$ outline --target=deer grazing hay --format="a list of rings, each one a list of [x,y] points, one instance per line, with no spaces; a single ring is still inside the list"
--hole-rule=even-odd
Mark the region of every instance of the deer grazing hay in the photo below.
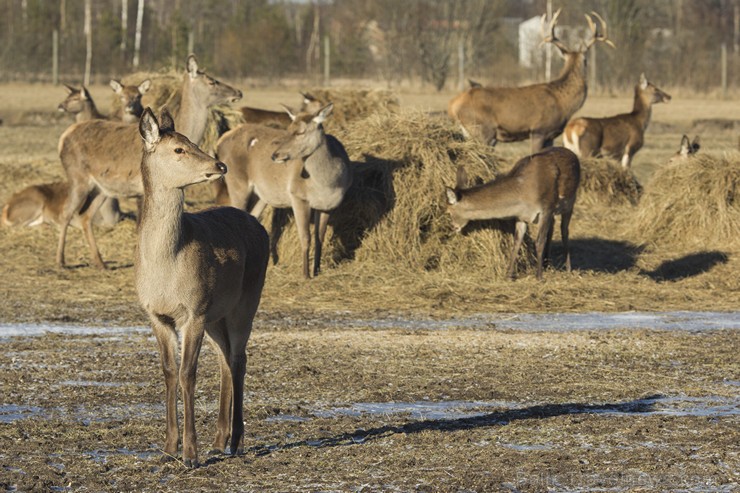
[[[457,164],[464,164],[469,175],[487,181],[493,178],[499,167],[493,148],[463,138],[448,122],[429,118],[420,111],[402,110],[396,113],[384,111],[354,122],[339,136],[353,161],[354,181],[343,202],[331,216],[321,264],[326,268],[346,260],[356,260],[364,272],[382,272],[387,269],[416,272],[435,271],[457,275],[464,272],[468,275],[503,276],[512,244],[512,221],[489,221],[472,223],[461,235],[454,232],[446,212],[444,186],[454,186]],[[301,263],[300,248],[292,220],[277,219],[278,230],[273,222],[279,213],[265,215],[262,221],[271,232],[271,239],[277,239],[280,262],[287,262],[299,272]],[[520,255],[522,265],[532,258],[528,255]]]
[[[305,93],[321,103],[322,106],[332,102],[334,106],[332,116],[325,124],[328,132],[333,133],[345,128],[353,122],[367,117],[379,111],[388,112],[397,112],[400,108],[400,101],[397,95],[393,91],[376,89],[340,89],[314,88]]]
[[[620,165],[612,160],[603,158],[581,158],[581,183],[578,196],[577,206],[591,206],[598,205],[607,206],[638,205],[643,188],[630,169],[625,169]]]
[[[647,186],[638,208],[631,234],[645,243],[666,244],[710,248],[740,248],[740,152],[732,151],[722,155],[712,154],[701,154],[688,159],[678,160],[657,170]]]
[[[176,115],[180,107],[182,79],[185,74],[171,71],[157,73],[149,73],[141,72],[132,74],[123,78],[122,82],[124,85],[140,83],[147,78],[153,82],[150,89],[142,98],[142,106],[150,107],[158,114],[166,106],[171,113]],[[241,112],[227,104],[223,104],[211,108],[207,126],[203,139],[198,145],[209,154],[214,152],[218,138],[226,131],[244,122]],[[112,106],[114,112],[120,108],[120,98],[114,95]]]

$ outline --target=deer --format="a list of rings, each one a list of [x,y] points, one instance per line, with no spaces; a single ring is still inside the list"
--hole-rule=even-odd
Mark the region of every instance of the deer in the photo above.
[[[64,206],[69,196],[69,184],[61,181],[35,185],[31,185],[15,193],[4,206],[0,222],[7,227],[38,226],[44,224],[61,225]],[[91,95],[84,85],[79,89],[65,84],[68,95],[58,106],[58,110],[73,114],[77,123],[93,120],[105,120],[109,118],[99,112]],[[129,85],[123,86],[116,81],[111,81],[111,86],[115,92],[120,93],[122,104],[139,118],[143,111],[141,104],[141,96],[148,90],[150,83],[148,79],[138,86]],[[114,227],[124,216],[119,207],[118,199],[110,198],[103,202],[94,217],[90,217],[94,225],[110,228]],[[83,222],[79,215],[90,215],[91,209],[83,205],[81,210],[73,216],[70,225],[81,229]],[[117,86],[112,85],[116,82]]]
[[[683,162],[696,155],[700,148],[700,138],[697,134],[691,142],[689,138],[685,133],[682,138],[679,150],[669,159],[669,163],[672,164]]]
[[[456,231],[460,232],[472,220],[515,219],[515,238],[508,262],[507,277],[514,279],[516,260],[529,224],[539,224],[536,241],[537,271],[536,278],[542,280],[543,261],[550,258],[550,247],[554,226],[554,215],[561,215],[561,233],[565,254],[565,265],[567,273],[571,271],[569,240],[569,228],[580,180],[580,163],[578,157],[570,150],[560,147],[552,147],[519,160],[509,172],[481,185],[467,188],[467,177],[463,166],[458,167],[456,188],[445,187],[447,210]]]
[[[119,81],[115,79],[111,79],[109,83],[115,94],[119,96],[120,102],[120,106],[114,114],[114,118],[122,121],[125,123],[137,123],[143,112],[143,107],[141,102],[143,95],[147,93],[151,87],[151,79],[146,79],[138,85],[124,85]]]
[[[587,95],[586,64],[588,51],[597,42],[602,42],[614,48],[613,42],[607,38],[607,25],[603,18],[595,12],[585,16],[593,37],[582,50],[570,50],[555,36],[555,26],[561,10],[557,10],[545,32],[546,15],[542,16],[543,44],[549,43],[556,47],[566,63],[557,78],[549,82],[520,87],[485,87],[473,86],[451,100],[448,105],[448,115],[461,126],[463,134],[493,146],[500,142],[511,142],[531,139],[532,153],[552,145],[555,138],[560,135],[569,119],[582,107]],[[599,21],[602,33],[598,32],[593,17]]]
[[[65,267],[64,250],[68,225],[72,218],[80,209],[89,195],[98,193],[88,207],[93,215],[106,197],[141,197],[143,189],[139,164],[141,160],[142,146],[136,126],[112,121],[95,120],[71,125],[62,135],[59,142],[59,155],[70,185],[69,197],[63,212],[55,262],[60,267]],[[210,106],[242,98],[242,92],[213,78],[199,70],[197,60],[193,54],[187,58],[187,68],[183,77],[181,105],[176,118],[180,132],[194,142],[200,142],[205,134]],[[96,244],[90,221],[83,218],[82,225],[93,263],[99,269],[106,268]]]
[[[648,80],[643,72],[635,89],[634,102],[632,112],[604,118],[596,118],[582,117],[571,120],[566,127],[563,133],[563,142],[565,147],[576,153],[579,157],[596,156],[606,156],[621,160],[622,168],[629,168],[636,153],[642,148],[644,141],[644,134],[650,121],[653,104],[671,101],[671,96],[663,91]]]
[[[288,113],[296,113],[296,111],[289,109],[287,111],[274,111],[244,106],[240,108],[245,122],[270,126],[277,128],[286,129],[292,121]],[[300,93],[303,98],[302,105],[297,112],[302,113],[313,112],[321,108],[322,104],[315,97],[308,93]]]
[[[288,129],[282,130],[254,124],[244,124],[224,134],[217,143],[217,156],[231,167],[232,172],[225,177],[230,196],[231,205],[246,210],[254,193],[259,197],[249,213],[258,218],[267,205],[277,208],[291,208],[294,214],[303,260],[303,276],[308,279],[319,274],[322,246],[331,212],[339,206],[352,183],[352,174],[347,153],[340,141],[332,135],[326,134],[322,124],[333,110],[333,104],[329,103],[315,112],[295,114],[285,109],[292,121]],[[310,225],[313,214],[315,242],[313,269],[309,271]]]
[[[227,172],[226,166],[201,150],[185,136],[176,132],[173,117],[164,109],[158,121],[149,107],[142,116],[138,129],[144,145],[140,171],[144,188],[135,259],[135,283],[140,304],[148,314],[158,345],[166,390],[166,433],[164,450],[165,458],[175,457],[178,449],[177,390],[181,387],[184,412],[182,455],[184,466],[194,468],[199,466],[194,407],[197,362],[204,336],[208,336],[218,355],[221,377],[219,407],[213,453],[226,452],[227,441],[232,455],[243,454],[244,420],[243,416],[246,349],[264,284],[269,254],[268,234],[257,220],[244,211],[230,207],[215,208],[193,213],[184,213],[184,188],[197,183],[212,181],[221,177]],[[179,366],[176,359],[179,331],[182,341]]]

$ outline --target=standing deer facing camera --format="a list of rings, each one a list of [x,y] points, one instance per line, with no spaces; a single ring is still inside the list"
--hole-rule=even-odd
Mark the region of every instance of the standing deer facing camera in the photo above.
[[[529,223],[539,224],[536,242],[537,266],[537,279],[542,279],[543,258],[548,258],[553,231],[555,214],[561,214],[561,234],[566,256],[566,270],[570,273],[571,267],[569,244],[569,226],[580,178],[580,164],[576,155],[567,149],[554,147],[519,160],[508,174],[499,177],[490,182],[470,188],[465,188],[467,179],[462,166],[458,168],[456,188],[446,188],[448,209],[453,225],[459,233],[470,220],[505,219],[516,219],[515,238],[508,265],[507,276],[513,278],[518,253]]]
[[[652,104],[671,101],[671,97],[646,79],[645,75],[641,74],[639,82],[635,87],[634,103],[632,112],[604,118],[577,118],[568,123],[563,134],[564,146],[582,157],[601,155],[619,159],[624,168],[629,168],[634,156],[644,143],[644,134],[650,121]]]
[[[250,212],[258,218],[267,205],[277,208],[292,207],[302,252],[304,277],[310,278],[309,261],[311,215],[314,215],[315,251],[313,269],[314,277],[319,273],[322,246],[330,214],[342,201],[352,182],[352,175],[349,165],[349,158],[341,142],[331,135],[325,133],[322,124],[334,108],[331,103],[316,112],[296,115],[288,112],[292,122],[286,131],[259,125],[247,124],[239,126],[223,135],[217,146],[217,155],[232,168],[232,172],[226,175],[226,182],[229,192],[232,206],[245,209],[253,192],[260,198]]]
[[[193,214],[184,213],[184,188],[190,185],[217,179],[226,174],[226,166],[203,152],[183,135],[175,132],[173,119],[165,109],[158,121],[148,108],[140,120],[139,130],[145,146],[140,167],[144,190],[135,261],[136,288],[140,302],[149,316],[159,349],[166,387],[166,435],[164,453],[171,457],[177,453],[179,438],[177,415],[177,390],[179,381],[184,406],[183,461],[187,467],[198,467],[194,406],[197,361],[204,336],[208,335],[218,354],[221,378],[218,421],[213,450],[223,452],[229,438],[231,454],[242,452],[244,431],[243,414],[244,381],[246,368],[246,347],[263,288],[269,252],[269,240],[266,232],[257,220],[244,211],[229,207],[211,209]],[[177,362],[178,330],[182,337],[181,360],[179,367]]]
[[[613,47],[613,43],[607,39],[606,22],[594,11],[591,15],[599,20],[603,33],[599,34],[591,16],[585,15],[593,36],[583,50],[569,50],[555,35],[555,26],[561,10],[557,10],[545,32],[545,15],[542,19],[543,43],[552,43],[564,58],[565,64],[558,78],[550,82],[511,88],[494,88],[475,85],[451,100],[448,106],[448,114],[454,120],[459,122],[465,134],[491,145],[501,142],[511,142],[531,139],[533,153],[552,145],[553,140],[560,135],[571,116],[582,107],[587,95],[586,56],[590,48],[598,41],[604,42]]]
[[[124,85],[118,80],[113,79],[109,82],[111,87],[120,100],[120,106],[114,115],[115,118],[127,123],[137,123],[143,113],[143,107],[141,101],[142,97],[151,88],[151,81],[147,78],[138,85]]]

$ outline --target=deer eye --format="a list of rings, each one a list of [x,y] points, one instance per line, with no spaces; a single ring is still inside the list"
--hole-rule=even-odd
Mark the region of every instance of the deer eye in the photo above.
[[[176,148],[174,151],[175,153],[180,154],[184,153],[186,151],[182,148]]]

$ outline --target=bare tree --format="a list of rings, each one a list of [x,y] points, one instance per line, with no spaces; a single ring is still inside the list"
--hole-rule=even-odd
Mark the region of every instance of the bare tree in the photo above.
[[[91,0],[85,0],[84,11],[84,33],[86,40],[86,57],[85,62],[84,83],[85,87],[90,85],[91,68],[92,58],[92,34],[91,19],[92,15],[91,10]]]
[[[134,69],[138,69],[140,60],[141,39],[143,23],[145,0],[138,0],[137,11],[136,25],[135,38],[134,50],[133,65]]]

